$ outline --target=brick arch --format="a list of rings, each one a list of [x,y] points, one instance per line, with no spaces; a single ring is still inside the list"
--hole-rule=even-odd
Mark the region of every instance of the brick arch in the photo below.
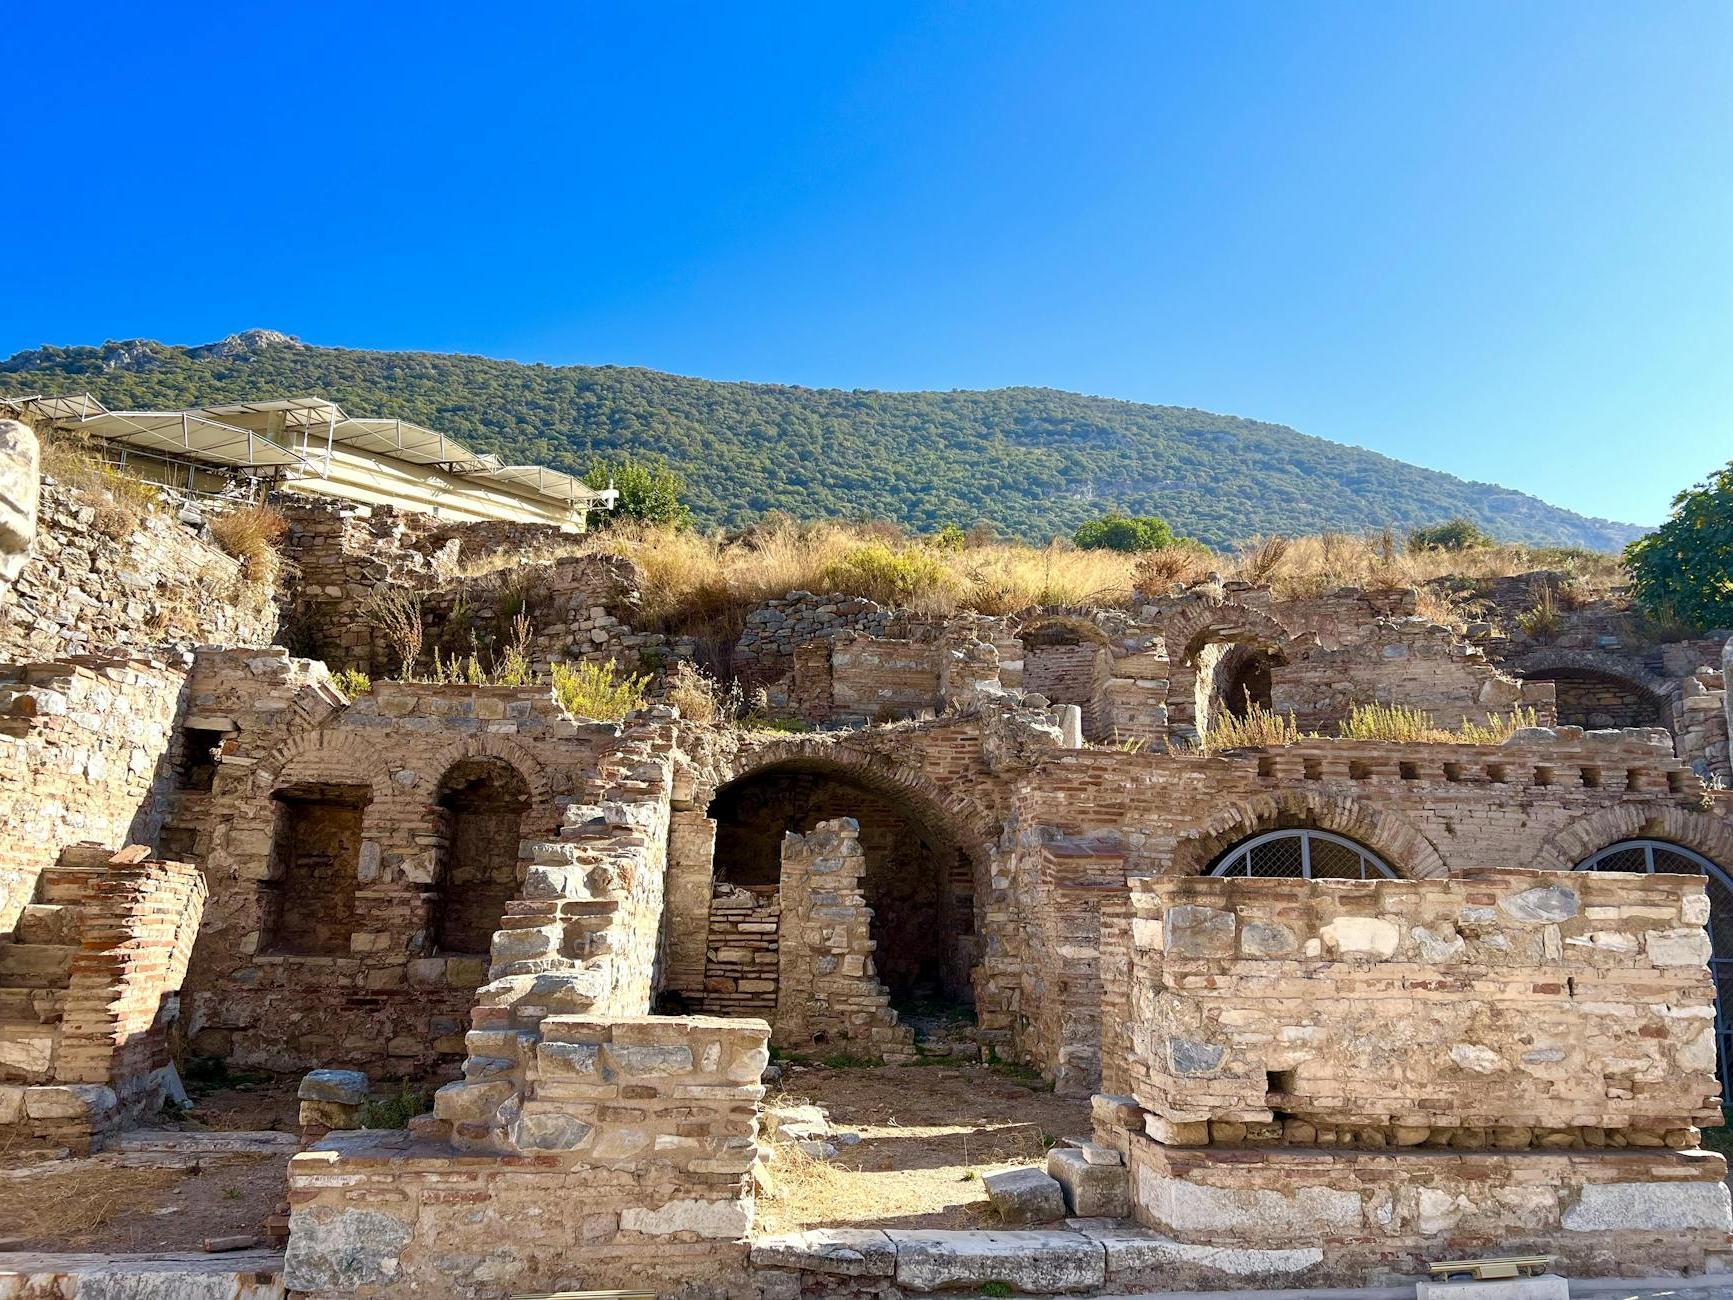
[[[1200,874],[1223,852],[1245,839],[1285,825],[1330,831],[1356,841],[1371,850],[1403,878],[1440,878],[1449,874],[1441,855],[1423,833],[1402,818],[1347,797],[1307,790],[1286,790],[1263,794],[1220,808],[1204,824],[1179,840],[1172,855],[1172,875]]]
[[[1656,698],[1663,703],[1669,702],[1679,694],[1680,684],[1655,677],[1639,664],[1619,656],[1592,650],[1545,647],[1527,653],[1505,663],[1502,667],[1520,677],[1529,678],[1535,674],[1561,670],[1574,670],[1594,673],[1617,679]]]
[[[793,737],[754,748],[725,765],[714,785],[702,793],[705,805],[725,788],[752,777],[776,771],[809,771],[851,781],[870,791],[907,804],[935,829],[947,832],[957,845],[971,854],[990,845],[997,835],[997,817],[965,791],[966,781],[943,786],[918,767],[881,750],[813,738]]]
[[[290,738],[268,754],[254,770],[254,788],[265,794],[277,789],[302,782],[366,786],[371,789],[375,803],[398,793],[392,780],[393,771],[377,744],[358,734],[319,730]]]
[[[1212,604],[1200,602],[1179,610],[1163,623],[1163,634],[1170,663],[1168,699],[1170,727],[1198,731],[1208,719],[1199,719],[1199,683],[1198,656],[1208,644],[1244,645],[1262,652],[1276,665],[1285,664],[1298,646],[1316,643],[1316,637],[1298,638],[1268,613],[1237,604]]]
[[[1642,838],[1666,841],[1694,850],[1733,873],[1733,829],[1719,818],[1675,804],[1625,804],[1601,810],[1576,820],[1544,842],[1531,865],[1543,869],[1570,870],[1596,852],[1622,840]]]
[[[1111,639],[1100,625],[1100,612],[1084,606],[1052,605],[1030,607],[1011,616],[1004,622],[1007,636],[1020,639],[1028,632],[1047,626],[1061,626],[1112,650]]]
[[[551,801],[553,795],[552,782],[545,765],[525,747],[507,737],[489,734],[477,734],[463,737],[437,753],[414,770],[416,781],[408,788],[411,792],[430,800],[436,796],[440,782],[452,767],[467,760],[491,759],[507,765],[524,781],[533,805],[542,806]]]

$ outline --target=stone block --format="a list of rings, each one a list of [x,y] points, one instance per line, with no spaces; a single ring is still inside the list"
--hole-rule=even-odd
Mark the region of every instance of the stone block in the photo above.
[[[1049,1294],[1090,1290],[1105,1283],[1105,1247],[1082,1234],[1061,1230],[1035,1231],[985,1231],[889,1230],[897,1254],[895,1281],[899,1286],[922,1293],[948,1287],[978,1287],[997,1281],[1028,1294]]]
[[[750,1232],[752,1214],[750,1201],[737,1199],[721,1200],[673,1200],[654,1208],[628,1208],[621,1212],[620,1227],[623,1232],[635,1232],[655,1236],[669,1236],[680,1233],[690,1233],[709,1240],[734,1240],[745,1236]]]
[[[385,1213],[370,1209],[333,1210],[327,1207],[315,1207],[292,1214],[290,1241],[284,1258],[283,1282],[286,1289],[297,1292],[352,1292],[361,1286],[388,1284],[398,1275],[401,1254],[413,1235],[412,1225]]]
[[[1066,1212],[1065,1198],[1059,1183],[1049,1174],[1033,1168],[1020,1168],[984,1175],[982,1182],[990,1203],[1001,1222],[1014,1225],[1052,1222],[1064,1217]]]
[[[1129,1170],[1118,1163],[1092,1163],[1083,1149],[1053,1148],[1048,1155],[1047,1172],[1062,1190],[1066,1211],[1076,1217],[1126,1218],[1130,1216]]]
[[[784,1236],[761,1238],[753,1244],[750,1261],[755,1268],[784,1268],[842,1276],[891,1277],[895,1273],[896,1249],[888,1234],[879,1229],[816,1229]]]
[[[369,1084],[368,1076],[360,1071],[336,1069],[316,1069],[303,1076],[297,1091],[297,1099],[304,1101],[330,1102],[346,1106],[358,1106],[367,1100]]]
[[[1553,1274],[1543,1274],[1538,1276],[1480,1281],[1451,1281],[1423,1280],[1416,1283],[1416,1300],[1569,1300],[1569,1285],[1564,1277]]]
[[[1720,1182],[1663,1183],[1659,1182],[1591,1184],[1583,1187],[1576,1204],[1563,1211],[1562,1226],[1568,1232],[1652,1231],[1665,1232],[1696,1228],[1725,1232],[1733,1230],[1733,1213],[1728,1186]]]
[[[1165,952],[1170,956],[1192,958],[1231,957],[1235,950],[1238,919],[1235,914],[1217,909],[1194,905],[1177,905],[1168,909],[1163,920]]]
[[[24,1103],[27,1116],[34,1120],[72,1120],[94,1125],[104,1124],[117,1108],[116,1095],[107,1086],[94,1084],[77,1084],[62,1086],[38,1086],[25,1088]]]

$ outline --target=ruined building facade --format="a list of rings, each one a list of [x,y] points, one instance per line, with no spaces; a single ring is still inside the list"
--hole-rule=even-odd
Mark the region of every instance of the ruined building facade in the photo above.
[[[771,1045],[901,1061],[919,1054],[909,1013],[936,1004],[968,1009],[978,1047],[1095,1101],[1095,1145],[1122,1169],[1129,1211],[1121,1236],[1083,1239],[1101,1285],[1362,1282],[1494,1243],[1543,1249],[1582,1271],[1696,1272],[1723,1266],[1733,1231],[1720,1157],[1698,1149],[1699,1127],[1718,1122],[1727,1053],[1711,966],[1715,923],[1733,928],[1727,722],[1719,640],[1643,644],[1591,607],[1545,643],[1418,619],[1410,592],[1340,591],[1301,601],[1216,583],[1110,610],[1036,608],[1011,617],[931,618],[838,596],[796,592],[754,610],[728,667],[812,729],[777,733],[688,720],[662,704],[607,722],[568,715],[549,688],[387,681],[393,649],[359,611],[381,585],[414,591],[430,622],[425,650],[493,644],[522,618],[532,665],[588,659],[663,668],[699,649],[639,623],[632,566],[597,554],[486,567],[535,544],[533,529],[299,506],[285,547],[296,574],[269,620],[235,602],[182,600],[192,574],[221,573],[220,555],[184,523],[125,556],[51,484],[34,553],[0,603],[0,749],[0,1132],[95,1145],[160,1102],[175,1052],[289,1074],[326,1066],[442,1083],[433,1113],[404,1133],[331,1133],[292,1163],[288,1283],[306,1294],[471,1295],[728,1276],[752,1286],[752,1187],[763,1071]],[[1498,745],[1322,739],[1210,754],[1194,745],[1218,712],[1269,706],[1320,732],[1369,700],[1423,708],[1445,727],[1531,709],[1535,720]],[[909,1243],[863,1241],[858,1277],[901,1278]],[[92,577],[125,571],[125,601],[79,602]],[[777,1276],[828,1274],[797,1251],[778,1255]],[[346,694],[333,670],[372,669],[372,688]]]

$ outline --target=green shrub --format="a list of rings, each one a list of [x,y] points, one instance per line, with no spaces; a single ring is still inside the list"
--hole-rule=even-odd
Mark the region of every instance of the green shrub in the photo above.
[[[427,1111],[430,1104],[428,1095],[423,1091],[404,1084],[396,1095],[379,1098],[368,1098],[360,1107],[359,1122],[361,1128],[378,1130],[407,1128],[410,1119]]]
[[[1655,531],[1627,545],[1624,555],[1636,604],[1653,619],[1664,624],[1675,620],[1697,630],[1733,626],[1733,466],[1732,462],[1710,478],[1675,496],[1670,517]]]
[[[1128,516],[1116,510],[1103,517],[1085,522],[1073,534],[1073,544],[1084,550],[1110,550],[1133,553],[1161,550],[1174,545],[1179,541],[1165,520],[1154,516]]]
[[[1407,541],[1409,549],[1418,551],[1431,550],[1460,551],[1485,548],[1495,545],[1495,540],[1476,523],[1462,516],[1458,516],[1437,524],[1416,529],[1409,533]]]
[[[552,672],[552,681],[559,704],[574,716],[603,720],[618,720],[646,703],[649,675],[622,675],[614,660],[604,662],[555,663]]]
[[[855,548],[827,567],[824,575],[827,583],[839,592],[868,599],[883,605],[905,606],[921,597],[943,592],[952,581],[950,570],[933,554],[921,548],[898,549],[881,542],[872,542]]]
[[[620,492],[614,510],[593,515],[593,520],[604,525],[616,519],[630,519],[682,528],[691,526],[692,513],[682,499],[685,489],[683,481],[660,456],[640,462],[628,454],[618,462],[603,460],[593,463],[585,476],[586,485],[598,491],[612,485]]]
[[[371,677],[361,668],[352,667],[343,669],[331,675],[331,684],[346,697],[352,698],[371,689]]]

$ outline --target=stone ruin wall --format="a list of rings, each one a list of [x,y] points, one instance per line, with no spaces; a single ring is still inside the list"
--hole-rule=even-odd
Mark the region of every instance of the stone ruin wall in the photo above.
[[[1139,878],[1109,910],[1111,1039],[1109,1085],[1129,1095],[1096,1098],[1097,1139],[1129,1155],[1135,1219],[1198,1252],[1186,1282],[1206,1285],[1223,1268],[1312,1284],[1412,1274],[1431,1259],[1528,1250],[1557,1255],[1568,1270],[1594,1274],[1699,1269],[1725,1261],[1731,1218],[1722,1157],[1695,1149],[1698,1124],[1719,1122],[1712,987],[1705,967],[1707,902],[1700,877],[1583,875],[1497,868],[1446,880],[1363,882]]]
[[[0,662],[50,661],[93,653],[104,654],[172,645],[270,643],[277,627],[277,611],[268,593],[245,585],[237,561],[200,535],[198,523],[186,523],[171,501],[135,522],[76,490],[45,480],[41,489],[39,523],[28,558],[13,585],[0,590]]]
[[[182,792],[169,817],[169,829],[194,851],[212,879],[206,935],[187,983],[191,1050],[277,1071],[341,1064],[379,1075],[415,1077],[461,1056],[463,1025],[475,989],[486,980],[487,953],[445,951],[439,944],[450,814],[441,809],[441,780],[454,770],[518,781],[530,793],[508,856],[515,863],[525,842],[552,836],[618,739],[617,725],[574,722],[554,702],[549,689],[382,683],[348,703],[326,684],[322,667],[277,652],[223,651],[201,656],[189,687],[189,708],[226,738],[208,792]],[[283,855],[284,817],[335,805],[348,827],[338,839],[309,846],[340,858],[293,897],[296,911],[317,910],[323,929],[300,928],[291,944],[273,937],[296,870]],[[306,805],[284,805],[283,794],[308,796]]]
[[[33,895],[39,874],[56,863],[63,847],[83,841],[112,845],[154,842],[161,817],[173,733],[186,674],[184,666],[151,659],[93,657],[56,663],[38,663],[0,668],[0,823],[7,833],[0,837],[0,936],[10,932]]]

